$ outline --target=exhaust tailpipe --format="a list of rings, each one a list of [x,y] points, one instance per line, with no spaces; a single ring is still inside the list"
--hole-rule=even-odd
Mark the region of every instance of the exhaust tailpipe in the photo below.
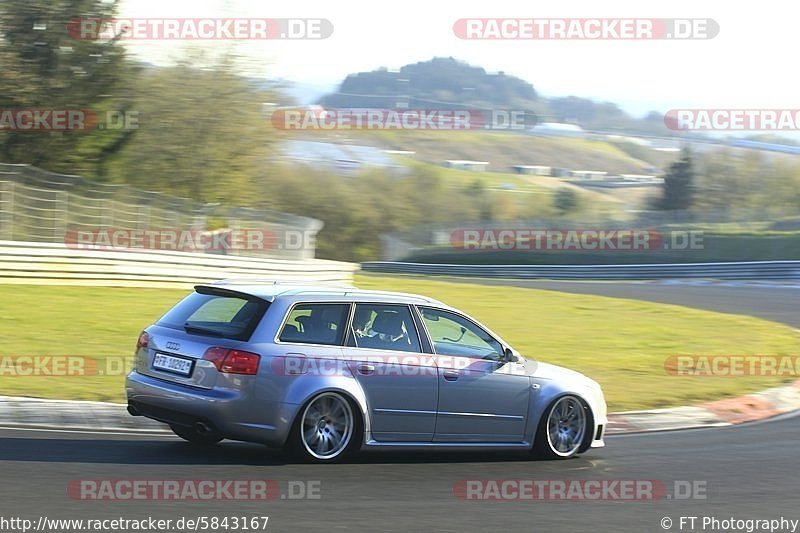
[[[213,429],[209,425],[202,421],[198,421],[194,423],[194,428],[197,433],[201,435],[208,435],[213,433]]]
[[[139,409],[134,405],[129,403],[127,406],[127,411],[130,415],[135,416],[141,416],[141,413]]]

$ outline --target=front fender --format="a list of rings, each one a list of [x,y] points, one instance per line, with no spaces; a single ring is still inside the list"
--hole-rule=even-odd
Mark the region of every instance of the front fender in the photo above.
[[[538,394],[532,395],[531,420],[527,427],[528,434],[526,438],[531,444],[535,443],[536,434],[542,419],[548,407],[559,398],[566,395],[573,395],[582,399],[590,409],[592,423],[590,428],[592,437],[592,447],[604,446],[602,439],[596,441],[598,426],[607,427],[607,408],[601,391],[596,391],[590,386],[581,384],[571,385],[566,385],[555,380],[540,378],[532,378],[532,383],[539,386]]]

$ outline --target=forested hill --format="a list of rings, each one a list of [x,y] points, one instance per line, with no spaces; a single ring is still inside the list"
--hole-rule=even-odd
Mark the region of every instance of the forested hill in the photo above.
[[[384,68],[369,72],[364,72],[348,75],[337,92],[323,97],[320,102],[325,107],[396,107],[402,103],[409,103],[409,107],[437,109],[453,108],[454,104],[469,106],[489,106],[509,108],[530,109],[537,105],[538,95],[531,84],[519,78],[502,73],[490,74],[482,68],[469,65],[451,58],[435,58],[429,61],[407,65],[396,71],[390,71]]]
[[[350,74],[344,80],[336,92],[324,96],[318,103],[329,108],[392,108],[405,107],[427,109],[480,108],[533,111],[539,118],[539,122],[568,122],[592,130],[620,131],[667,134],[662,114],[654,112],[641,119],[630,116],[616,104],[609,102],[597,102],[590,99],[574,96],[547,98],[540,96],[531,83],[503,72],[489,73],[484,69],[450,58],[437,58],[404,66],[397,71],[381,68],[373,71]]]

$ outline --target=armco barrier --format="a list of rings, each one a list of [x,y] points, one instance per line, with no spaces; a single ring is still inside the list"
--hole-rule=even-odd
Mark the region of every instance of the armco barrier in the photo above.
[[[112,251],[73,249],[61,244],[0,241],[0,283],[33,283],[101,285],[110,286],[186,286],[196,283],[204,283],[226,278],[288,279],[316,282],[352,283],[353,273],[360,267],[356,264],[314,259],[297,261],[181,252],[155,251]]]
[[[631,280],[670,279],[709,279],[732,280],[800,280],[800,261],[764,261],[756,262],[661,264],[603,265],[484,265],[438,264],[391,262],[366,262],[361,265],[363,271],[371,272],[494,278],[537,279]]]

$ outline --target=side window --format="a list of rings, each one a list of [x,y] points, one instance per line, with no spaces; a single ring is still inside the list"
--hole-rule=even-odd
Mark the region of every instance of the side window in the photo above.
[[[475,323],[457,314],[438,309],[421,307],[420,310],[437,354],[457,356],[463,356],[486,359],[499,360],[504,352],[501,343],[492,337]]]
[[[349,310],[349,304],[301,304],[294,306],[291,310],[279,337],[279,341],[311,344],[340,345],[343,338]]]
[[[409,307],[404,305],[378,304],[368,304],[360,303],[356,305],[352,327],[350,344],[356,347],[413,352],[421,352],[419,339]]]

